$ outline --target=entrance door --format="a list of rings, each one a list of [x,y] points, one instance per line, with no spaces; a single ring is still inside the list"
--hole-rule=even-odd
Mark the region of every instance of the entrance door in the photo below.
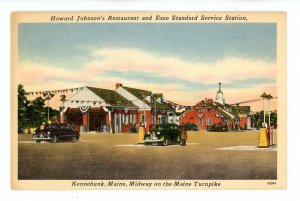
[[[89,127],[90,131],[102,131],[101,128],[103,127],[101,127],[103,123],[104,121],[105,123],[105,116],[104,112],[100,111],[93,111],[89,113]]]
[[[115,113],[114,116],[114,131],[117,132],[121,132],[121,114],[119,114]]]

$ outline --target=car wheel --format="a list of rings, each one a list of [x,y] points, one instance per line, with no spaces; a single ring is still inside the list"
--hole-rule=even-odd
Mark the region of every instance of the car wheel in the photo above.
[[[52,143],[57,143],[58,139],[56,135],[55,134],[52,138]]]
[[[72,138],[72,142],[74,142],[78,141],[78,138],[74,136]]]
[[[40,140],[36,140],[36,143],[40,143],[42,141]]]
[[[168,146],[169,142],[169,140],[168,139],[164,139],[163,144],[164,146]]]

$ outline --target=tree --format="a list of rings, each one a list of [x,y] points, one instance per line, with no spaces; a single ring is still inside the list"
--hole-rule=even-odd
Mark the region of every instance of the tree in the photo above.
[[[32,101],[29,105],[29,110],[31,126],[36,126],[42,123],[47,121],[46,117],[45,108],[44,109],[45,104],[45,100],[41,97],[38,97]]]
[[[29,119],[28,118],[28,113],[27,115],[28,110],[28,106],[29,102],[26,97],[26,92],[21,84],[19,84],[18,87],[18,128],[25,127],[27,124]]]
[[[35,127],[44,122],[47,122],[48,112],[48,107],[45,107],[45,101],[42,97],[38,97],[31,101],[28,100],[26,96],[26,92],[21,84],[19,85],[18,86],[18,127],[20,128]],[[59,119],[59,111],[49,107],[49,116],[51,120],[54,119]]]
[[[264,121],[264,116],[263,111],[259,111],[261,112],[256,112],[251,118],[252,121],[254,125],[257,129],[261,128],[262,125]],[[270,120],[271,126],[275,126],[276,128],[277,124],[277,112],[271,112],[271,122]],[[266,114],[266,118],[265,120],[268,124],[268,120],[269,116],[270,115]]]

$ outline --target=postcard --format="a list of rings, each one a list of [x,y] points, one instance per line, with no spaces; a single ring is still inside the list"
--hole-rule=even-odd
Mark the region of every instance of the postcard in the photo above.
[[[287,176],[286,149],[286,13],[282,12],[198,12],[16,12],[11,15],[11,98],[12,102],[11,131],[11,184],[13,189],[89,189],[94,190],[125,189],[182,189],[186,190],[249,189],[285,189]]]

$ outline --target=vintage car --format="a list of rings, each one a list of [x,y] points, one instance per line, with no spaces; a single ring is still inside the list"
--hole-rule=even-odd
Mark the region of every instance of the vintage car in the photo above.
[[[18,134],[25,134],[26,133],[24,128],[22,127],[18,127]]]
[[[228,131],[228,127],[226,125],[218,124],[213,124],[215,125],[207,126],[207,131],[212,132],[226,132]]]
[[[198,131],[199,129],[197,125],[193,123],[187,123],[183,126],[185,126],[186,131]]]
[[[175,124],[157,124],[159,125],[155,125],[153,129],[148,133],[144,136],[144,144],[147,145],[151,144],[154,145],[162,145],[166,146],[170,144],[180,144],[182,143],[181,138],[181,130],[179,126]]]
[[[40,143],[42,141],[50,141],[53,143],[57,143],[59,139],[63,139],[70,140],[74,142],[78,141],[80,136],[79,132],[73,130],[70,125],[58,123],[54,123],[52,124],[44,124],[40,125],[37,129],[33,134],[33,140],[34,140],[38,143]]]

